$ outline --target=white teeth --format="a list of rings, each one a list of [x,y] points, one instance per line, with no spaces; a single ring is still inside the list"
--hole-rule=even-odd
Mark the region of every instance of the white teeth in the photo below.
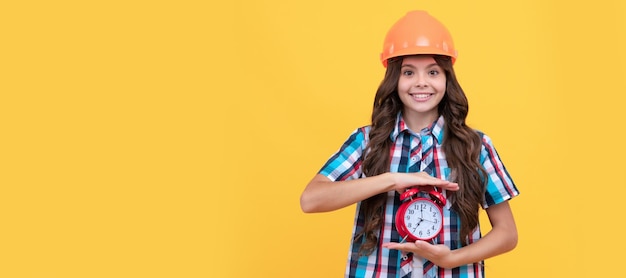
[[[430,94],[413,94],[411,95],[415,98],[426,98],[430,96]]]

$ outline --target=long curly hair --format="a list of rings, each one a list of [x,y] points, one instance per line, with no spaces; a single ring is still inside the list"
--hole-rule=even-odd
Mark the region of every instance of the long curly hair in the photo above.
[[[444,137],[442,146],[448,165],[452,170],[451,176],[459,185],[459,191],[450,191],[446,194],[452,203],[452,208],[460,216],[461,222],[460,236],[462,245],[468,244],[467,239],[470,233],[478,226],[479,214],[479,207],[482,202],[486,187],[486,172],[479,161],[482,142],[480,135],[466,124],[466,118],[468,114],[468,101],[455,75],[450,57],[446,56],[434,55],[434,60],[445,71],[446,79],[446,93],[438,106],[438,113],[444,117]],[[389,136],[394,129],[398,112],[402,111],[403,105],[397,91],[403,57],[396,57],[388,60],[388,66],[383,80],[379,86],[374,101],[368,147],[363,163],[363,171],[366,176],[374,176],[390,171],[390,150],[392,142]],[[361,202],[361,209],[364,214],[364,228],[355,235],[355,241],[365,239],[360,248],[359,252],[362,256],[370,254],[377,248],[378,234],[384,220],[384,210],[387,193],[382,193],[371,197]]]

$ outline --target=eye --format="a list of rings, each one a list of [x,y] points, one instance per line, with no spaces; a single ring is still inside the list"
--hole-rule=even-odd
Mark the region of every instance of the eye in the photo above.
[[[439,74],[440,73],[439,70],[430,70],[429,73],[429,75],[435,76]]]
[[[411,76],[415,73],[411,70],[406,70],[402,72],[403,75],[407,76]]]

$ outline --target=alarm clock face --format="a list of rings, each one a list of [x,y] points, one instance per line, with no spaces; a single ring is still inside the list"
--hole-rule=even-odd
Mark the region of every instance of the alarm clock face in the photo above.
[[[403,220],[406,231],[410,233],[415,238],[422,240],[428,240],[435,237],[442,229],[442,220],[443,218],[441,209],[434,203],[425,199],[418,199],[409,203],[403,214]]]

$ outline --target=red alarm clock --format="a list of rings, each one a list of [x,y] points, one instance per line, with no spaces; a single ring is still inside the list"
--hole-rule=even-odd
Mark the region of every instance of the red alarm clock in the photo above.
[[[446,203],[445,197],[431,186],[421,186],[421,187],[409,189],[400,195],[400,200],[404,202],[400,206],[396,214],[396,220],[395,224],[398,232],[402,239],[413,242],[419,240],[427,241],[437,236],[443,230],[443,208]],[[426,192],[428,197],[419,196],[419,192]]]

